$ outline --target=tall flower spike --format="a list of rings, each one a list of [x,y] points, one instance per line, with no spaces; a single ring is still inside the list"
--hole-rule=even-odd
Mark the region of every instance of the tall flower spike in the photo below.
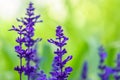
[[[18,54],[16,55],[19,57],[20,61],[20,65],[14,68],[17,72],[18,70],[18,72],[20,76],[20,80],[22,80],[22,73],[23,73],[25,69],[22,63],[22,59],[25,55],[25,51],[22,47],[22,46],[24,42],[24,37],[23,36],[25,32],[25,28],[24,30],[23,26],[19,25],[17,29],[15,26],[12,26],[12,29],[8,30],[11,31],[16,31],[19,35],[17,39],[16,40],[16,41],[18,44],[19,45],[15,46],[15,50]]]
[[[27,16],[23,18],[19,19],[17,19],[17,21],[22,23],[24,25],[20,26],[18,27],[20,28],[17,28],[13,26],[12,29],[9,30],[13,30],[17,32],[19,32],[17,33],[21,36],[17,38],[16,42],[20,43],[19,44],[19,45],[15,47],[16,52],[18,53],[18,57],[20,57],[20,67],[16,67],[15,70],[17,70],[20,74],[21,75],[24,70],[25,74],[26,75],[28,76],[28,80],[30,80],[30,76],[31,74],[35,69],[35,67],[30,65],[30,62],[33,61],[34,53],[37,51],[34,49],[33,48],[36,42],[41,41],[41,38],[33,39],[34,35],[35,28],[34,27],[36,23],[41,22],[42,22],[42,20],[38,20],[40,17],[40,15],[37,15],[37,17],[34,13],[35,7],[34,9],[33,4],[34,3],[30,2],[28,7],[27,10],[26,14]],[[26,67],[22,66],[22,58],[25,58],[26,62],[26,66],[24,66]],[[25,49],[24,51],[22,48],[22,44],[24,44],[26,48]]]
[[[116,66],[117,67],[113,68],[113,72],[114,78],[116,80],[120,80],[120,73],[119,75],[120,71],[120,52],[118,55],[117,53],[116,65]]]
[[[19,35],[17,39],[16,38],[16,42],[20,45],[15,46],[15,50],[18,54],[17,55],[20,59],[20,66],[15,67],[15,70],[19,72],[18,73],[20,74],[20,80],[22,80],[22,73],[23,73],[25,69],[22,63],[22,58],[23,58],[25,54],[25,50],[22,48],[23,42],[24,44],[24,40],[23,36],[25,32],[25,28],[24,30],[23,26],[19,25],[17,29],[15,26],[12,26],[12,29],[8,30],[11,31],[16,31]]]
[[[67,79],[69,75],[72,71],[72,68],[70,67],[65,67],[64,69],[65,64],[70,60],[72,59],[72,56],[68,56],[67,58],[63,60],[63,55],[68,52],[66,50],[64,47],[67,43],[65,42],[69,39],[65,36],[64,36],[62,27],[60,26],[58,26],[56,30],[56,40],[50,39],[49,38],[48,42],[53,44],[57,46],[57,50],[54,52],[56,55],[54,58],[52,65],[53,68],[51,72],[50,71],[51,76],[50,80],[67,80]]]
[[[112,68],[109,67],[104,64],[104,62],[107,56],[107,53],[105,52],[103,47],[101,46],[99,49],[99,55],[100,59],[99,68],[98,66],[99,70],[103,71],[100,73],[99,74],[99,78],[100,76],[101,80],[109,80],[110,73],[111,75],[113,71]]]
[[[87,80],[88,69],[88,65],[87,62],[84,62],[83,69],[82,70],[81,79],[79,80]]]
[[[33,38],[34,34],[34,29],[35,31],[34,27],[37,22],[41,22],[41,20],[37,20],[40,18],[40,15],[35,16],[34,13],[35,8],[33,7],[33,3],[30,2],[29,7],[27,8],[27,12],[26,15],[28,16],[21,19],[16,19],[20,22],[22,22],[25,27],[26,31],[26,33],[24,35],[25,44],[26,48],[26,52],[25,56],[26,62],[26,68],[25,73],[28,77],[28,80],[30,80],[30,74],[34,71],[34,67],[30,65],[30,60],[31,62],[33,55],[34,57],[35,50],[33,48],[34,44],[39,40],[40,40],[42,39],[38,39],[34,40]]]

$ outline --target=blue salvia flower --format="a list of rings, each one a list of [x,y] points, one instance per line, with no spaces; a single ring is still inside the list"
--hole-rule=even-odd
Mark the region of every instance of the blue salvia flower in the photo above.
[[[109,80],[109,76],[111,75],[113,71],[112,68],[109,67],[104,64],[104,62],[107,56],[107,53],[105,52],[103,47],[101,46],[99,49],[99,55],[100,59],[99,68],[98,66],[99,70],[103,71],[100,73],[99,72],[99,76],[101,80]]]
[[[18,54],[18,56],[20,59],[20,66],[15,67],[15,71],[16,70],[19,72],[20,76],[20,80],[22,80],[22,74],[24,71],[25,75],[29,76],[28,77],[28,80],[30,80],[30,74],[36,70],[36,67],[35,66],[31,66],[30,63],[32,60],[33,62],[33,57],[35,56],[36,50],[34,49],[33,48],[35,44],[36,43],[42,39],[39,38],[35,39],[37,40],[33,39],[35,29],[34,28],[35,24],[39,22],[42,22],[42,20],[38,20],[40,17],[40,15],[37,15],[37,17],[34,13],[35,8],[33,6],[33,2],[32,4],[30,1],[29,6],[27,9],[26,15],[27,15],[26,17],[19,19],[17,19],[17,21],[22,23],[24,25],[19,25],[18,28],[14,26],[13,25],[11,30],[10,28],[10,32],[12,30],[16,31],[19,35],[19,36],[16,40],[17,43],[19,43],[19,45],[15,46],[15,50]],[[23,66],[22,63],[22,58],[25,58],[26,62],[26,66]],[[27,47],[23,49],[22,47],[23,43],[25,47],[26,46]]]
[[[114,78],[116,80],[120,80],[120,52],[118,55],[117,53],[116,65],[116,66],[117,67],[113,68],[113,72]]]
[[[67,80],[67,79],[69,75],[72,71],[72,69],[69,65],[69,67],[65,67],[64,69],[64,67],[67,62],[72,59],[72,56],[68,56],[67,58],[63,60],[63,55],[68,52],[66,50],[64,47],[67,43],[65,42],[69,39],[65,36],[64,36],[62,27],[60,26],[58,26],[56,30],[56,40],[50,39],[49,38],[48,42],[53,44],[57,46],[57,50],[54,52],[56,55],[54,58],[52,65],[53,68],[51,72],[50,73],[52,77],[51,76],[50,80]]]
[[[20,65],[14,68],[17,72],[18,70],[18,72],[20,75],[20,80],[22,80],[22,74],[25,70],[25,68],[22,63],[22,59],[25,55],[25,50],[22,48],[24,41],[25,43],[24,39],[23,34],[24,36],[25,30],[22,25],[19,25],[17,29],[15,26],[12,26],[12,30],[11,28],[10,31],[16,31],[19,35],[16,40],[16,41],[18,44],[19,45],[15,46],[15,50],[18,54],[17,55],[20,59]]]
[[[28,9],[27,7],[27,12],[26,15],[28,16],[20,19],[17,19],[17,21],[22,22],[25,27],[25,31],[26,31],[24,35],[24,39],[25,43],[24,43],[26,47],[26,52],[25,56],[26,62],[26,66],[25,75],[29,76],[28,77],[28,80],[30,80],[30,74],[34,71],[34,67],[30,65],[30,60],[31,62],[33,55],[34,57],[35,50],[33,48],[34,44],[39,40],[41,39],[37,39],[35,40],[33,39],[34,33],[34,29],[35,31],[34,27],[36,23],[41,22],[42,22],[42,20],[38,20],[40,17],[40,15],[36,15],[38,16],[34,15],[34,12],[35,8],[33,7],[33,3],[30,3]]]
[[[82,71],[81,78],[80,80],[87,80],[88,70],[88,64],[89,63],[85,62],[84,63]]]

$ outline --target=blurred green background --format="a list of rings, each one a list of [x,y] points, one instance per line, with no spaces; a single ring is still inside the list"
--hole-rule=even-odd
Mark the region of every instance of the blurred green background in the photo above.
[[[65,35],[69,37],[68,45],[66,47],[68,54],[65,55],[73,55],[73,59],[67,64],[73,67],[73,71],[69,77],[69,80],[79,80],[81,72],[82,64],[83,66],[84,61],[88,61],[89,73],[88,77],[90,78],[87,80],[99,80],[98,73],[99,72],[97,68],[99,63],[98,48],[101,44],[102,45],[106,48],[106,52],[108,53],[108,57],[106,61],[106,64],[110,66],[115,66],[115,61],[116,53],[118,53],[120,49],[120,18],[120,0],[31,0],[33,2],[34,4],[36,14],[40,14],[43,21],[43,23],[38,23],[36,26],[36,34],[34,38],[40,37],[44,39],[39,44],[39,53],[41,58],[41,62],[40,66],[42,70],[43,68],[46,74],[48,74],[49,73],[51,69],[51,65],[53,57],[54,46],[49,44],[46,40],[50,38],[55,38],[55,32],[56,26],[60,25],[63,26],[64,31]],[[26,8],[27,8],[30,1],[30,0],[5,0],[0,0],[0,80],[19,80],[19,76],[17,72],[13,70],[15,66],[19,64],[19,60],[16,55],[17,55],[14,51],[14,46],[18,44],[14,41],[18,35],[14,32],[10,32],[8,31],[11,27],[13,25],[18,26],[16,25],[21,24],[16,21],[16,18],[24,17],[25,16]]]

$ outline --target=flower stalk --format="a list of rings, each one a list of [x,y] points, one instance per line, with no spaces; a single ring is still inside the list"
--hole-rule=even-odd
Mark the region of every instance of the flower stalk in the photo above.
[[[50,39],[49,38],[48,42],[53,44],[57,46],[57,50],[54,52],[56,55],[54,58],[52,65],[53,68],[51,72],[50,71],[51,76],[50,80],[65,80],[69,77],[68,76],[72,71],[72,67],[68,66],[70,67],[65,67],[64,69],[64,67],[67,62],[72,59],[72,56],[68,56],[67,58],[63,60],[63,55],[68,52],[66,50],[64,47],[67,43],[65,42],[69,39],[65,36],[64,36],[62,27],[60,26],[58,26],[56,30],[56,40]]]
[[[19,72],[20,76],[20,80],[22,80],[22,73],[24,72],[26,76],[27,74],[28,80],[30,80],[31,73],[35,70],[35,67],[30,64],[34,56],[36,50],[33,49],[33,48],[38,41],[41,41],[41,38],[33,39],[34,35],[35,28],[34,27],[36,23],[41,22],[42,22],[42,20],[38,20],[40,17],[40,15],[35,15],[34,13],[35,7],[34,9],[33,4],[34,3],[30,2],[28,7],[27,10],[26,14],[27,16],[23,18],[19,19],[17,19],[17,21],[22,23],[24,25],[19,25],[18,28],[14,26],[11,27],[13,28],[9,30],[12,31],[12,30],[17,32],[19,35],[19,36],[16,40],[17,43],[19,43],[19,45],[14,47],[16,48],[15,49],[18,54],[18,56],[20,59],[20,66],[15,67],[15,71],[16,70]],[[26,65],[24,67],[22,63],[22,59],[23,57],[26,61]],[[23,44],[26,48],[24,50],[22,47]]]

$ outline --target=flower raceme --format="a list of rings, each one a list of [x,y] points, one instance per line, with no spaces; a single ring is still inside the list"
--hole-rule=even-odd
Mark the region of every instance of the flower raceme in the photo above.
[[[120,71],[120,53],[117,54],[116,65],[114,69],[113,67],[113,75],[115,80],[120,80],[120,73],[119,75]]]
[[[101,73],[99,73],[99,76],[101,80],[109,80],[109,77],[112,72],[112,68],[109,67],[104,64],[104,62],[107,56],[107,54],[104,50],[103,46],[100,46],[99,48],[99,52],[100,62],[98,67],[100,71],[101,69]]]
[[[72,71],[72,67],[68,66],[70,67],[65,67],[64,69],[64,67],[67,62],[72,59],[72,56],[68,56],[67,58],[63,60],[63,55],[67,53],[66,49],[63,47],[68,43],[66,43],[68,39],[66,36],[64,36],[63,30],[61,26],[57,26],[56,33],[56,40],[50,39],[48,39],[48,42],[53,44],[57,46],[57,50],[53,53],[57,55],[55,56],[53,61],[52,66],[53,67],[51,73],[50,71],[51,76],[50,80],[67,80],[67,79],[69,75]]]
[[[18,71],[19,75],[20,73],[20,80],[22,80],[22,74],[25,70],[25,68],[22,63],[22,59],[25,55],[25,51],[22,47],[24,43],[24,39],[23,35],[25,31],[25,30],[22,25],[19,25],[17,29],[15,26],[12,26],[12,29],[10,29],[10,31],[13,30],[17,32],[19,35],[17,39],[16,38],[16,42],[19,44],[16,46],[15,45],[15,50],[18,54],[16,55],[19,57],[20,61],[20,66],[15,67],[15,70]]]
[[[30,77],[31,73],[35,71],[37,69],[33,66],[31,66],[30,62],[33,61],[33,57],[35,56],[36,50],[37,49],[33,49],[33,48],[38,41],[41,41],[41,38],[33,39],[34,35],[35,28],[34,27],[36,23],[41,22],[42,22],[42,20],[38,20],[40,17],[40,15],[37,15],[37,17],[34,13],[35,8],[33,7],[33,3],[30,2],[26,12],[26,17],[19,19],[17,19],[17,21],[22,23],[22,25],[17,26],[19,27],[12,26],[12,30],[11,28],[10,31],[16,31],[19,35],[17,39],[16,38],[16,42],[19,44],[16,46],[15,45],[15,50],[18,54],[17,55],[20,59],[20,66],[15,67],[15,70],[18,71],[19,75],[20,73],[20,80],[22,80],[22,74],[24,71],[25,75],[29,76],[28,77],[28,80],[30,80]],[[26,61],[26,65],[23,65],[22,61],[23,57]],[[23,49],[23,46],[27,47]]]

